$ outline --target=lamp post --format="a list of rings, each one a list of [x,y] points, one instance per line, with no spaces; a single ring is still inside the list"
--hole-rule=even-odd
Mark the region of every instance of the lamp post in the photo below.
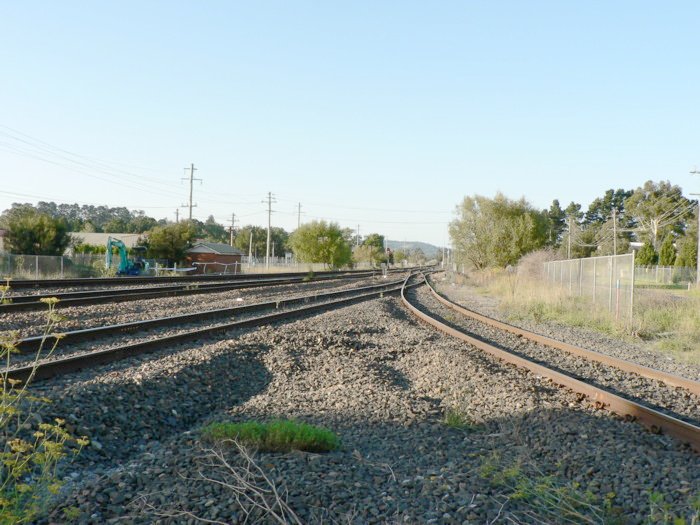
[[[698,245],[696,251],[697,258],[696,261],[696,286],[700,288],[700,200],[698,206]],[[690,174],[700,174],[700,171],[695,166],[690,172]],[[700,194],[690,194],[696,196],[700,195]]]

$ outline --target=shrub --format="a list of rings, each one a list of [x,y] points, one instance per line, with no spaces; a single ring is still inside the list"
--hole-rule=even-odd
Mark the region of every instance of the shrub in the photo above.
[[[2,386],[0,399],[0,525],[34,523],[44,512],[49,501],[60,489],[61,483],[56,473],[57,466],[71,451],[76,454],[88,443],[87,438],[75,438],[64,428],[64,420],[57,418],[50,422],[41,421],[39,414],[40,406],[50,403],[49,399],[33,395],[27,387],[34,376],[33,372],[26,382],[10,379],[6,370],[1,376]],[[2,333],[0,337],[0,360],[10,369],[11,355],[17,352],[18,333]],[[61,320],[54,310],[58,299],[52,298],[40,299],[48,305],[47,320],[44,330],[44,341]],[[54,334],[56,343],[46,351],[43,341],[32,362],[36,366],[40,358],[45,358],[52,354],[60,338],[60,334]],[[3,300],[10,286],[3,286],[0,292],[0,304]]]

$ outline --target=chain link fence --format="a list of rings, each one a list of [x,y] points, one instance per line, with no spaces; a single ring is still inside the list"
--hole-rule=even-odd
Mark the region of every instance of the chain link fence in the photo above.
[[[586,297],[591,300],[594,307],[605,308],[614,314],[617,320],[632,322],[633,316],[635,274],[634,254],[625,254],[616,256],[598,257],[553,261],[544,264],[544,274],[547,282],[568,291],[569,295]]]
[[[19,255],[0,252],[0,277],[18,279],[65,278],[96,277],[112,276],[115,272],[105,269],[105,254],[76,254],[68,256]],[[227,274],[248,273],[259,273],[316,272],[328,270],[327,266],[321,263],[301,263],[296,260],[282,257],[271,258],[269,267],[263,258],[249,258],[245,255],[240,263],[225,263],[211,262],[198,264],[204,266],[206,272]],[[161,275],[165,272],[172,271],[188,272],[196,268],[179,265],[168,265],[167,261],[148,259],[150,275]],[[354,264],[354,269],[369,269],[373,267],[368,261]]]
[[[58,278],[98,277],[106,274],[105,263],[105,256],[97,254],[77,254],[66,256],[17,255],[5,253],[0,255],[0,276],[7,278],[25,279]]]
[[[696,283],[696,269],[687,267],[663,266],[637,266],[635,269],[635,281],[637,285],[647,285],[651,286],[656,285],[666,286],[677,285],[686,286],[690,283]]]

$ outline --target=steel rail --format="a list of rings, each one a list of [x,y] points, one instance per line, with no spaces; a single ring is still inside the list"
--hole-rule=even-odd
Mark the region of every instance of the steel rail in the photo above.
[[[457,312],[483,323],[503,330],[540,344],[557,349],[591,360],[651,379],[661,381],[673,387],[680,387],[700,396],[700,382],[651,368],[618,358],[563,342],[505,323],[468,309],[448,299],[437,292],[428,279],[426,279],[427,284],[434,297],[441,303]]]
[[[54,287],[88,287],[133,284],[144,284],[190,282],[205,282],[226,280],[245,279],[268,278],[272,276],[281,277],[303,277],[309,273],[302,271],[300,272],[286,272],[273,274],[267,273],[212,274],[196,275],[162,276],[158,277],[152,276],[131,276],[100,278],[44,279],[21,279],[15,280],[10,278],[11,288],[16,289],[24,289]],[[382,270],[352,270],[348,271],[323,271],[313,272],[314,276],[333,275],[341,275],[355,273],[369,272],[380,273]],[[403,269],[395,268],[388,272],[406,271]]]
[[[69,292],[46,295],[60,300],[59,306],[63,307],[110,303],[114,303],[165,297],[171,297],[222,292],[231,290],[303,283],[307,281],[305,276],[299,276],[292,278],[270,278],[250,280],[242,280],[238,282],[228,283],[187,284],[170,286],[110,289],[76,292]],[[46,308],[45,304],[39,300],[40,295],[23,295],[8,298],[11,302],[4,304],[0,304],[0,315],[13,312],[37,310]],[[308,282],[324,282],[345,279],[358,279],[372,277],[374,272],[322,276]]]
[[[427,324],[437,329],[501,360],[528,370],[534,373],[547,378],[558,384],[582,395],[590,400],[599,408],[604,408],[629,420],[637,421],[655,433],[665,433],[689,444],[696,452],[700,452],[700,427],[688,423],[579,380],[557,371],[506,351],[470,336],[435,319],[420,310],[410,303],[406,297],[404,286],[401,290],[401,300],[411,313]]]
[[[301,304],[364,291],[389,287],[401,283],[403,279],[387,282],[352,289],[325,291],[287,299],[277,299],[245,305],[215,309],[137,321],[80,329],[54,334],[26,337],[19,340],[15,346],[20,354],[28,354],[36,351],[43,345],[54,345],[59,338],[62,344],[79,342],[116,334],[130,333],[162,326],[167,326],[212,319],[269,309],[276,309],[297,304]]]
[[[253,327],[291,320],[306,315],[349,305],[388,295],[398,295],[411,277],[410,274],[404,281],[391,286],[387,284],[380,290],[374,290],[356,295],[285,311],[200,329],[193,330],[183,333],[117,347],[64,357],[57,359],[40,360],[30,365],[16,368],[0,370],[0,375],[7,379],[18,380],[23,382],[44,380],[59,375],[69,374],[83,369],[113,362],[130,357],[155,351],[167,346],[191,341],[235,329]],[[418,282],[408,285],[409,288],[423,283]]]

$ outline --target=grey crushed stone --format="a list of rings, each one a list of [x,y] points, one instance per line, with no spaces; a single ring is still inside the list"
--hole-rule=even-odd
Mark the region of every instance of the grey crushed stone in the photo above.
[[[521,461],[528,475],[558,474],[602,496],[615,492],[614,504],[628,523],[642,522],[648,515],[648,490],[660,490],[675,509],[685,505],[700,482],[700,459],[678,443],[577,402],[576,396],[528,373],[500,363],[413,320],[394,298],[384,298],[285,324],[234,333],[226,340],[182,346],[144,358],[133,359],[43,385],[38,390],[57,400],[51,410],[57,414],[71,413],[70,424],[100,443],[100,450],[90,446],[65,473],[69,481],[51,521],[61,523],[61,508],[74,505],[81,511],[77,523],[187,523],[185,517],[159,518],[156,514],[190,511],[201,517],[235,523],[243,517],[229,491],[198,479],[197,427],[210,420],[291,417],[328,427],[339,434],[343,448],[327,454],[260,454],[259,463],[271,477],[287,487],[289,503],[305,522],[382,523],[482,523],[526,516],[527,502],[505,499],[502,490],[482,474],[481,465],[496,453],[507,466]],[[460,409],[474,424],[470,432],[446,427],[442,421],[447,408]]]
[[[682,388],[670,386],[660,381],[649,379],[633,373],[625,372],[620,369],[549,347],[529,340],[488,325],[450,309],[438,301],[426,286],[417,290],[408,292],[411,302],[420,308],[439,318],[442,322],[513,353],[564,373],[632,400],[649,406],[695,425],[700,425],[700,397]]]
[[[526,319],[514,320],[508,317],[508,312],[500,308],[498,298],[480,294],[475,287],[468,284],[458,284],[437,276],[433,281],[441,294],[460,305],[482,314],[552,338],[633,362],[700,382],[700,365],[680,362],[670,354],[663,353],[640,341],[636,344],[606,335],[596,331],[579,327],[574,327],[554,322],[537,322]]]

